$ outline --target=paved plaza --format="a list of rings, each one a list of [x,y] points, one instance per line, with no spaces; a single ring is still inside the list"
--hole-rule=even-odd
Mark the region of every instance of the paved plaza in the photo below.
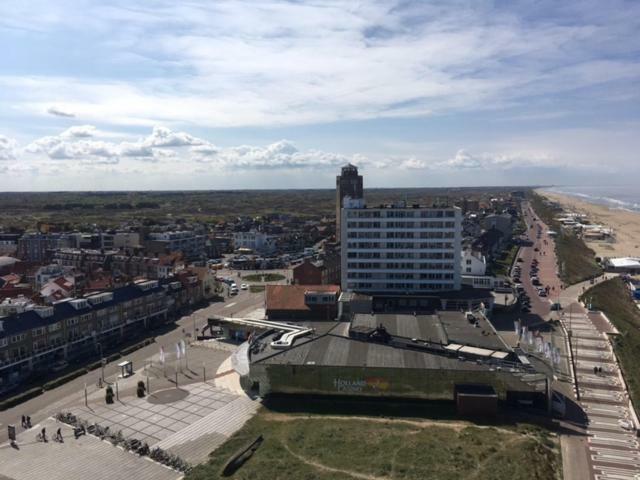
[[[255,412],[259,404],[245,396],[234,393],[226,389],[201,382],[159,391],[146,398],[129,397],[110,405],[105,404],[74,407],[71,412],[82,419],[108,428],[113,432],[121,431],[125,438],[135,438],[148,443],[150,447],[159,446],[179,455],[190,463],[198,463],[206,460],[208,454],[216,448],[245,423]],[[189,443],[191,448],[182,448],[183,443]],[[201,437],[205,437],[201,445],[197,442]]]
[[[18,449],[14,448],[7,444],[0,446],[0,478],[18,480],[87,480],[136,478],[134,480],[175,480],[182,478],[182,474],[143,457],[133,454],[91,435],[86,435],[74,440],[73,429],[50,418],[36,425],[31,429],[19,433],[17,437]],[[36,436],[42,427],[46,428],[48,437],[52,436],[58,428],[62,428],[64,442],[60,443],[50,440],[46,443],[36,441]]]

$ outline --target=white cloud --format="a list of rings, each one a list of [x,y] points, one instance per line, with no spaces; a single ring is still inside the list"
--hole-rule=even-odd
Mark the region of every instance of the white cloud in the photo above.
[[[587,88],[624,83],[633,87],[640,81],[640,67],[637,56],[627,54],[638,48],[637,31],[640,5],[612,0],[604,10],[597,4],[542,2],[538,10],[546,12],[544,18],[519,2],[494,7],[484,2],[433,2],[377,1],[353,3],[328,0],[311,2],[176,2],[160,0],[151,4],[135,1],[98,3],[89,9],[60,8],[43,1],[25,23],[23,7],[0,8],[5,24],[60,36],[81,34],[87,43],[78,49],[100,67],[130,72],[130,77],[44,75],[24,77],[1,76],[0,85],[14,93],[5,103],[13,111],[82,118],[87,121],[129,125],[194,124],[212,127],[297,124],[390,117],[413,117],[457,111],[497,109],[506,105],[525,104],[532,98],[569,92],[587,100],[606,101],[606,96],[591,95]],[[192,145],[193,138],[163,138],[158,131],[157,146]],[[94,53],[96,49],[105,49],[105,59]]]
[[[80,125],[71,127],[62,133],[59,137],[66,138],[83,138],[94,137],[97,132],[96,127],[91,125]]]
[[[558,167],[558,162],[551,155],[544,153],[535,153],[519,152],[495,154],[488,153],[476,154],[472,154],[463,149],[459,149],[456,153],[454,157],[446,161],[437,163],[437,166],[441,168],[458,170],[475,169],[508,169],[512,168],[550,165],[555,163]]]
[[[65,109],[59,108],[60,107],[51,106],[53,107],[49,107],[46,111],[50,114],[56,116],[62,117],[71,118],[75,117],[75,114]]]
[[[151,135],[147,137],[143,143],[148,146],[159,147],[173,147],[206,145],[207,142],[198,138],[192,136],[184,132],[174,132],[165,127],[159,126],[154,126],[153,130]]]
[[[16,150],[17,144],[14,140],[0,134],[0,161],[4,161],[13,160],[16,158]]]

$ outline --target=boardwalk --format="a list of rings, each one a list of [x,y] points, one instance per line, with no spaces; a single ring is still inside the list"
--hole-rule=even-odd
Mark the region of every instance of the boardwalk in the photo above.
[[[581,305],[573,305],[571,314],[565,315],[563,322],[566,328],[572,330],[572,345],[576,367],[576,382],[580,397],[580,403],[588,419],[587,427],[589,456],[595,479],[635,479],[640,472],[640,450],[633,426],[632,412],[629,407],[629,398],[610,343],[606,340],[605,335],[598,330]],[[602,373],[594,373],[594,368],[602,368]]]

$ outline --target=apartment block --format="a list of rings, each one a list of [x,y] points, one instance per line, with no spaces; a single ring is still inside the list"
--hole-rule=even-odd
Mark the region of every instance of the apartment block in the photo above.
[[[462,217],[460,207],[450,207],[408,205],[403,202],[375,207],[367,207],[364,200],[345,198],[341,216],[341,241],[342,247],[341,270],[341,283],[343,291],[386,294],[422,294],[458,290],[461,286],[461,227]]]
[[[46,371],[55,363],[97,353],[99,349],[118,344],[137,331],[148,327],[149,323],[166,318],[167,308],[167,292],[157,281],[143,281],[111,291],[93,294],[82,298],[73,298],[48,306],[37,306],[0,318],[0,391],[35,371]]]

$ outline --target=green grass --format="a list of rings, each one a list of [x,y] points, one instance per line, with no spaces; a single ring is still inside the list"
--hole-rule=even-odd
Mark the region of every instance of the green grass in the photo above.
[[[640,356],[640,311],[637,307],[623,281],[619,278],[615,278],[600,283],[589,289],[581,296],[581,300],[591,304],[592,308],[604,312],[621,334],[614,339],[614,349],[622,369],[624,377],[627,383],[632,401],[636,408],[640,407],[640,365],[637,360]]]
[[[515,260],[519,247],[517,245],[513,245],[508,249],[503,251],[500,257],[493,262],[490,267],[491,273],[494,275],[501,275],[508,276],[510,268]]]
[[[243,275],[242,279],[250,282],[268,282],[284,280],[286,278],[284,275],[272,273],[268,273],[266,274],[255,274],[244,276]]]
[[[263,285],[250,285],[249,288],[250,292],[253,293],[257,293],[262,292],[265,290],[265,286]]]
[[[533,480],[553,480],[561,478],[561,462],[556,437],[543,429],[528,426],[512,428],[481,427],[465,422],[440,422],[378,417],[365,418],[331,417],[320,415],[295,415],[273,412],[262,407],[260,412],[216,451],[212,454],[208,463],[196,467],[185,480],[205,480],[221,478],[221,469],[231,456],[258,436],[263,434],[264,442],[257,451],[231,478],[248,480],[353,479],[353,474],[404,480],[423,479],[502,479],[525,478]]]
[[[602,270],[595,260],[595,252],[588,247],[582,239],[570,232],[565,232],[555,218],[562,210],[552,205],[541,196],[534,193],[531,198],[531,204],[538,217],[552,230],[558,232],[555,242],[555,250],[559,265],[560,277],[565,284],[569,285],[581,282],[602,274]]]

